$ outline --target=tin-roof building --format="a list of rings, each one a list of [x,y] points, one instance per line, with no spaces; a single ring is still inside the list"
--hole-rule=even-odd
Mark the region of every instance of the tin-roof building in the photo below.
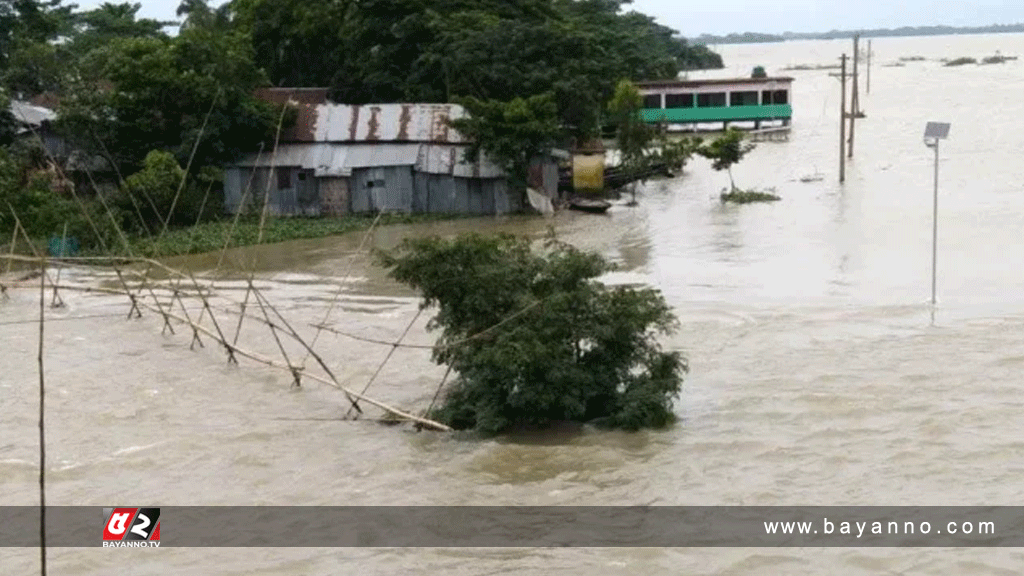
[[[271,213],[282,215],[318,215],[375,212],[500,214],[520,211],[525,207],[522,195],[509,192],[505,172],[484,155],[471,164],[463,158],[469,143],[448,125],[448,120],[463,117],[466,111],[454,104],[391,104],[347,105],[328,102],[326,89],[263,89],[258,96],[274,103],[289,102],[299,110],[296,124],[282,133],[277,149],[249,155],[225,170],[225,208],[232,213],[244,205],[258,210],[267,196]],[[531,169],[530,186],[553,198],[557,195],[557,166],[554,160],[538,160]]]

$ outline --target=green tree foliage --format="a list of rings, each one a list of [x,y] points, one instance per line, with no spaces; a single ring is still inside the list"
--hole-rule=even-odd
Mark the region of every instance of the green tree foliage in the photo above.
[[[248,39],[237,33],[226,34],[214,28],[190,27],[173,39],[164,37],[117,38],[101,49],[93,50],[83,65],[82,81],[66,101],[60,119],[65,130],[82,148],[109,154],[114,163],[124,173],[135,172],[149,151],[157,149],[171,151],[182,165],[187,165],[195,152],[192,168],[222,164],[272,139],[279,113],[273,107],[254,98],[253,89],[265,83],[265,77],[253,63]]]
[[[650,125],[639,116],[643,106],[643,98],[634,84],[628,80],[621,80],[617,86],[615,93],[609,104],[610,119],[616,126],[616,135],[617,147],[622,157],[622,164],[632,171],[639,172],[645,170],[647,166],[647,151],[655,136],[655,132]]]
[[[549,151],[557,141],[559,129],[556,113],[557,109],[550,93],[524,98],[516,98],[508,102],[493,100],[480,100],[470,97],[458,100],[468,113],[468,117],[449,121],[451,126],[474,143],[467,149],[467,159],[474,162],[482,151],[504,168],[510,177],[510,184],[524,191],[529,163],[534,158]]]
[[[13,142],[17,132],[18,123],[10,108],[10,99],[6,91],[0,90],[0,146],[6,146]],[[4,208],[0,205],[0,209]]]
[[[130,38],[157,38],[165,36],[164,31],[165,27],[176,24],[169,21],[159,21],[152,19],[138,19],[137,14],[141,7],[140,3],[124,3],[116,4],[105,2],[96,9],[74,14],[75,31],[71,44],[73,51],[79,54],[87,54],[93,50],[107,46],[117,39]]]
[[[610,118],[616,127],[617,148],[621,155],[621,166],[633,181],[633,192],[635,197],[636,182],[645,180],[659,166],[671,171],[681,170],[688,160],[700,148],[701,140],[695,137],[690,138],[670,139],[667,132],[650,125],[641,118],[640,113],[643,107],[643,99],[635,84],[627,80],[621,80],[609,105]]]
[[[612,95],[617,78],[658,79],[675,77],[681,68],[706,67],[721,64],[717,55],[700,51],[648,16],[622,9],[628,2],[617,0],[453,0],[439,3],[426,0],[340,0],[333,2],[306,2],[299,0],[232,0],[231,6],[237,26],[251,35],[257,62],[267,70],[274,86],[330,86],[337,101],[352,103],[409,101],[446,102],[462,97],[502,101],[548,93],[554,96],[561,125],[579,140],[596,135],[605,103]]]
[[[69,58],[69,52],[56,45],[57,38],[70,35],[73,30],[72,6],[61,6],[62,0],[0,0],[0,78],[13,94],[26,97],[59,87]]]
[[[725,170],[729,173],[731,191],[736,188],[731,171],[731,167],[741,161],[745,155],[754,149],[755,145],[751,143],[744,143],[744,133],[738,129],[730,128],[723,135],[700,147],[697,153],[711,160],[713,169],[717,171]]]
[[[137,233],[158,233],[167,221],[169,225],[187,226],[203,219],[209,200],[205,193],[207,188],[187,178],[184,170],[170,152],[154,150],[146,156],[142,170],[127,177],[116,202],[122,213],[131,215],[124,221],[129,231]]]
[[[40,163],[40,152],[25,147],[16,147],[10,150],[0,148],[0,233],[8,238],[15,227],[15,214],[26,232],[31,238],[42,239],[66,234],[77,239],[84,248],[116,247],[119,239],[115,223],[121,220],[120,212],[114,207],[109,212],[99,203],[81,204],[73,199],[69,188],[71,184],[62,180],[56,172]]]
[[[519,425],[541,425],[555,421],[589,422],[628,429],[666,426],[675,420],[671,405],[679,393],[687,364],[678,352],[661,350],[656,336],[673,332],[678,323],[659,292],[651,289],[606,286],[595,279],[613,268],[599,254],[582,252],[568,245],[550,241],[544,254],[532,251],[528,240],[505,235],[497,236],[464,235],[453,239],[409,239],[396,251],[382,255],[381,261],[393,278],[422,291],[424,307],[436,306],[438,310],[429,327],[442,330],[433,357],[438,364],[447,364],[459,375],[434,416],[457,429],[474,429],[492,434]]]
[[[707,47],[706,43],[697,43],[691,44],[684,38],[678,38],[677,40],[679,47],[677,56],[681,70],[686,71],[710,69],[723,69],[725,66],[721,55],[713,51]]]
[[[763,66],[756,66],[752,71],[751,78],[767,78],[767,72]]]

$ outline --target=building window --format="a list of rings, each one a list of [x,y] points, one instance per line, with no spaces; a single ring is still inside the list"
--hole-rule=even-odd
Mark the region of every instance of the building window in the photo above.
[[[694,104],[693,94],[665,94],[665,108],[692,108]]]
[[[778,90],[776,91],[764,91],[762,95],[764,105],[765,104],[788,104],[788,90]]]
[[[717,93],[703,93],[697,95],[697,107],[722,107],[726,106],[726,92],[719,92]]]
[[[298,179],[301,183],[301,181],[305,181],[308,175],[304,172],[299,172],[297,176]]]
[[[280,190],[291,189],[292,185],[291,178],[291,168],[276,168],[277,180],[277,188]]]
[[[755,91],[746,91],[742,92],[730,92],[730,106],[754,106],[758,105],[758,93]]]
[[[651,94],[643,96],[643,108],[648,109],[661,109],[661,94]]]

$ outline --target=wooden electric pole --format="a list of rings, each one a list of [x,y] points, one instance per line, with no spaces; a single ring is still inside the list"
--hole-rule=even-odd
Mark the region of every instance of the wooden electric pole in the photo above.
[[[854,52],[853,63],[853,72],[851,102],[850,122],[848,152],[848,157],[852,159],[854,151],[855,121],[860,113],[859,106],[858,72],[859,52],[859,35],[855,35],[853,39],[853,48]]]
[[[845,160],[846,156],[845,151],[846,105],[846,66],[847,56],[844,52],[842,56],[841,71],[841,106],[840,139],[840,149],[839,180],[841,184],[845,181]]]
[[[868,40],[867,59],[867,66],[866,89],[866,93],[870,95],[871,77],[871,71],[872,49],[872,43],[871,39]]]

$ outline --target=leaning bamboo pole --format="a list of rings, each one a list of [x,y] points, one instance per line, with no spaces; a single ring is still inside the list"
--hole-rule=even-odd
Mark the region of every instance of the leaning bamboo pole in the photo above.
[[[401,419],[408,420],[426,428],[449,432],[451,428],[441,423],[403,411],[351,389],[339,382],[320,357],[295,331],[284,318],[266,299],[258,288],[251,286],[252,294],[281,320],[281,326],[269,320],[269,313],[266,319],[247,313],[246,317],[280,330],[294,339],[315,359],[327,373],[327,377],[306,373],[302,374],[313,380],[335,388],[345,393],[351,402],[355,399],[365,402]],[[282,363],[228,342],[226,336],[222,332],[212,330],[172,311],[163,310],[163,316],[189,326],[194,332],[203,334],[222,345],[233,353],[270,367],[288,372],[294,376],[298,367],[287,361]],[[124,291],[111,288],[67,285],[60,285],[61,290],[102,293],[112,295],[125,295]],[[138,306],[159,313],[162,308],[150,303],[144,298],[137,298]],[[26,262],[43,262],[46,258],[38,257],[16,256],[15,260]],[[172,292],[174,288],[150,285],[152,298],[157,298],[156,292],[160,290]],[[203,293],[197,296],[203,301],[204,309],[208,309],[210,317],[214,317],[213,309]],[[153,267],[166,267],[162,263],[153,262]],[[42,282],[50,281],[50,287],[54,287],[51,279],[43,277]],[[228,308],[229,313],[241,314],[241,312]]]
[[[392,415],[421,425],[429,428],[441,431],[451,431],[451,428],[441,423],[428,419],[416,416],[364,395],[330,379],[313,374],[305,374],[308,378],[336,388],[349,395],[379,408]],[[291,373],[293,368],[232,344],[231,346],[237,354],[259,363]],[[214,332],[202,326],[193,326],[199,331],[204,333],[209,337],[226,345]],[[182,317],[178,316],[172,312],[165,312],[169,317],[185,324],[189,323]],[[140,301],[142,306],[153,311],[157,311],[154,307],[144,301]]]

